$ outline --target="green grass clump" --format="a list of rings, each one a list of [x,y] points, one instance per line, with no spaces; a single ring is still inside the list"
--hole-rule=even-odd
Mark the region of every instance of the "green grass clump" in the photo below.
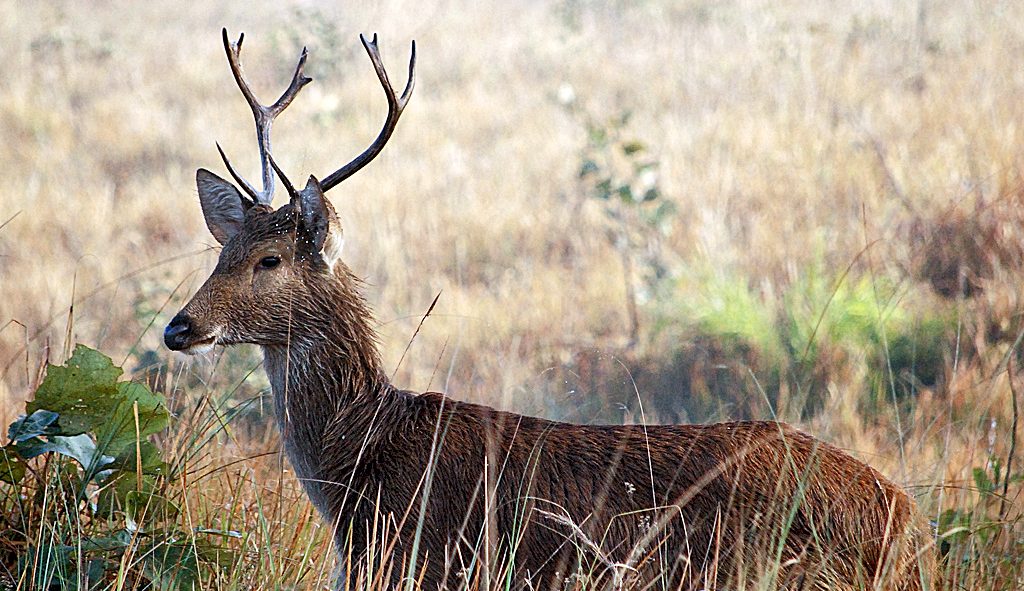
[[[924,295],[919,287],[908,288],[885,278],[843,275],[838,277],[813,269],[788,289],[785,295],[782,327],[786,348],[790,356],[791,381],[804,400],[803,416],[821,409],[826,401],[828,384],[838,382],[836,374],[864,376],[864,383],[857,397],[867,416],[877,416],[881,410],[879,405],[894,400],[904,400],[920,389],[936,387],[944,377],[956,334],[955,316],[942,306],[932,307],[915,305]]]
[[[955,316],[944,308],[916,306],[913,298],[923,295],[869,276],[835,276],[816,267],[777,292],[754,289],[746,279],[717,272],[703,275],[680,285],[669,299],[657,303],[651,312],[655,318],[647,348],[658,360],[652,364],[640,355],[638,366],[661,365],[661,371],[672,376],[655,381],[650,395],[663,398],[655,407],[699,421],[724,416],[775,416],[797,420],[811,418],[825,407],[834,385],[856,383],[854,395],[867,417],[879,415],[881,405],[895,400],[904,401],[923,388],[934,388],[945,379],[956,333]]]

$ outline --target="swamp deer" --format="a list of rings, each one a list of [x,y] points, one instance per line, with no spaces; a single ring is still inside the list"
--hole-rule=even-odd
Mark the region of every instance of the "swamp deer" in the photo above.
[[[399,96],[390,84],[374,39],[361,39],[387,97],[388,116],[376,140],[353,161],[320,180],[311,175],[301,191],[292,186],[271,155],[270,125],[311,79],[303,75],[304,48],[288,89],[270,107],[260,104],[244,78],[240,61],[242,37],[232,44],[224,30],[223,39],[232,74],[255,116],[263,183],[260,192],[237,174],[218,144],[218,151],[237,186],[202,168],[197,171],[198,195],[208,228],[223,247],[214,272],[164,330],[169,349],[197,354],[216,345],[247,343],[262,346],[286,453],[312,502],[332,528],[343,571],[339,586],[418,584],[424,589],[468,587],[690,589],[698,588],[921,589],[928,576],[928,537],[909,494],[865,463],[784,423],[738,422],[704,425],[574,425],[514,414],[429,393],[405,392],[390,382],[377,349],[372,318],[355,276],[341,260],[342,228],[325,193],[371,161],[387,143],[412,93],[415,77],[415,44],[404,91]],[[275,210],[271,205],[276,175],[287,190],[290,202]]]

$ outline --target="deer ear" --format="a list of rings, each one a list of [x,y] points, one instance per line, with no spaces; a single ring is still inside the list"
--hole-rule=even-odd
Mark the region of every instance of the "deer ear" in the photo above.
[[[342,229],[333,207],[326,198],[319,182],[315,177],[310,176],[304,189],[294,195],[293,200],[299,211],[298,222],[302,237],[309,242],[311,252],[321,253],[326,263],[332,268],[340,256],[343,243]]]
[[[232,184],[206,169],[201,168],[197,170],[196,179],[200,201],[207,226],[216,240],[222,245],[226,244],[241,228],[244,220],[245,213],[251,205]]]

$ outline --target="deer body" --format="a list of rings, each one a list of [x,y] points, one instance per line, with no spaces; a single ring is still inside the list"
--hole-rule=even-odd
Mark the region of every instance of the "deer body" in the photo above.
[[[584,426],[559,423],[450,400],[437,393],[415,394],[391,386],[373,348],[351,351],[351,335],[372,335],[360,299],[357,313],[345,314],[351,299],[309,305],[324,312],[317,322],[292,328],[294,345],[288,349],[264,348],[287,454],[318,510],[336,527],[336,542],[343,556],[364,551],[372,524],[386,515],[397,533],[396,554],[410,558],[417,525],[423,520],[417,565],[425,570],[423,589],[459,583],[460,571],[489,544],[499,571],[511,564],[519,583],[529,578],[535,588],[558,587],[582,565],[588,575],[605,581],[616,574],[609,564],[629,565],[628,573],[647,582],[663,575],[672,588],[697,588],[716,572],[723,582],[761,575],[775,557],[796,564],[772,575],[780,584],[801,577],[823,589],[844,588],[844,580],[869,588],[874,577],[903,582],[890,588],[916,589],[914,507],[906,493],[865,464],[782,423],[756,422],[667,426]],[[599,544],[603,559],[581,546],[578,532]],[[321,327],[312,335],[301,334],[302,326]],[[488,518],[496,532],[485,532]]]
[[[289,90],[271,108],[259,105],[245,86],[238,59],[241,41],[229,45],[225,32],[225,46],[237,81],[256,115],[265,187],[258,193],[229,169],[250,200],[233,185],[202,168],[196,177],[207,225],[223,247],[215,272],[167,327],[164,338],[170,348],[195,353],[216,344],[252,343],[262,346],[286,453],[316,508],[334,529],[337,548],[350,584],[364,577],[395,585],[408,574],[429,590],[498,577],[502,587],[561,588],[582,578],[590,584],[637,588],[678,589],[756,584],[771,588],[920,590],[923,573],[917,557],[925,541],[911,497],[863,462],[782,423],[756,422],[668,426],[580,426],[528,417],[449,399],[437,393],[416,394],[393,387],[383,369],[369,312],[353,275],[340,259],[341,226],[323,192],[370,160],[388,139],[411,91],[413,78],[400,99],[391,89],[373,43],[364,42],[389,97],[389,117],[382,134],[367,152],[320,183],[312,176],[303,191],[296,191],[274,164],[269,147],[269,122],[309,80],[301,74],[304,52]],[[292,195],[290,202],[275,211],[269,204],[274,168]],[[391,554],[391,570],[372,562]]]

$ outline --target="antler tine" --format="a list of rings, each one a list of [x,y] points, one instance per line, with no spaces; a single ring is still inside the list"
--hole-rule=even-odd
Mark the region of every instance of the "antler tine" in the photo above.
[[[360,34],[360,39],[370,58],[380,82],[384,89],[388,103],[388,114],[382,130],[372,144],[362,153],[350,162],[326,177],[321,184],[322,190],[326,192],[355,173],[375,158],[382,150],[392,134],[402,113],[410,98],[415,84],[416,45],[413,40],[408,71],[408,81],[401,96],[397,96],[389,80],[380,55],[376,33],[371,41],[367,41],[364,36]]]
[[[244,77],[240,56],[244,33],[240,34],[237,42],[231,43],[225,27],[222,31],[222,39],[233,77],[254,115],[260,157],[263,186],[262,191],[256,191],[252,185],[242,179],[234,170],[222,150],[218,147],[222,157],[232,176],[257,203],[270,204],[273,198],[274,188],[274,172],[270,163],[271,147],[271,129],[274,119],[290,104],[301,89],[313,79],[304,75],[303,70],[308,55],[307,48],[303,48],[290,84],[278,99],[270,106],[262,105],[255,96]]]
[[[260,203],[257,196],[257,193],[250,183],[243,178],[236,172],[219,143],[220,142],[215,142],[216,147],[228,171],[232,177],[251,199],[253,204]]]
[[[303,46],[294,74],[288,88],[282,94],[274,104],[269,107],[270,112],[275,116],[287,108],[298,93],[304,86],[312,81],[312,78],[305,76],[303,72],[304,67],[308,54],[307,48]]]
[[[270,164],[281,180],[285,187],[290,197],[294,196],[297,192],[283,171],[278,166],[272,155],[268,155]]]

